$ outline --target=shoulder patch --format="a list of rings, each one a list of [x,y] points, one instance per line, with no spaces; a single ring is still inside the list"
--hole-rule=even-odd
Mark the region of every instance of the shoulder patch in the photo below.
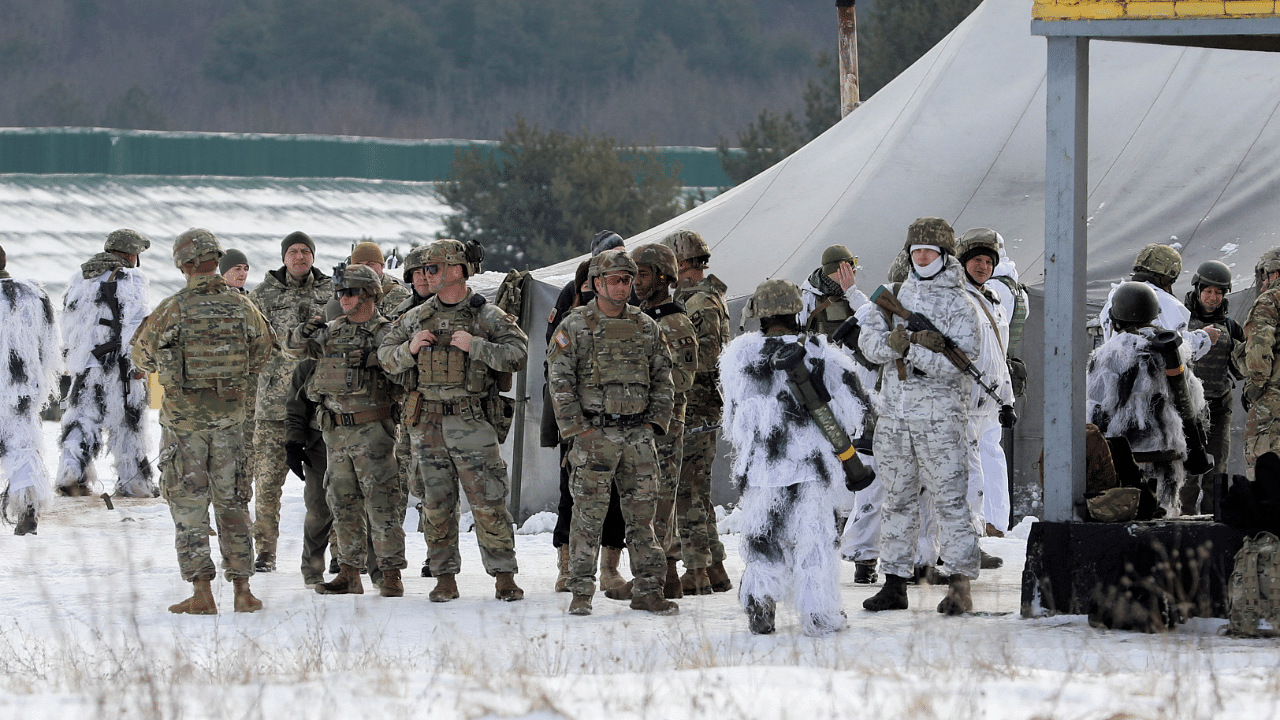
[[[555,344],[561,349],[567,348],[569,341],[569,337],[566,331],[560,328],[554,335],[552,339]]]
[[[470,305],[474,308],[479,308],[487,303],[487,299],[482,295],[478,293],[473,293],[472,300],[471,298]]]

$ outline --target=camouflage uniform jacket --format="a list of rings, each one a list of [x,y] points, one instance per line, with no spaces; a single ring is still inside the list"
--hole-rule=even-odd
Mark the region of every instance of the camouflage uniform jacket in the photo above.
[[[300,284],[283,268],[267,272],[263,282],[251,292],[250,297],[271,325],[276,337],[285,338],[290,330],[306,320],[324,314],[324,306],[333,296],[333,280],[313,267]],[[297,360],[277,349],[258,379],[256,419],[280,423],[286,418],[284,405],[288,395],[290,378]]]
[[[868,360],[883,365],[882,395],[885,415],[896,418],[916,417],[918,407],[928,407],[916,399],[922,395],[938,400],[946,398],[955,402],[958,415],[964,416],[970,398],[972,380],[944,356],[913,343],[909,346],[905,358],[906,379],[899,379],[894,362],[901,358],[886,342],[893,326],[905,324],[900,318],[893,317],[891,324],[883,312],[870,312],[859,338],[859,347]],[[943,269],[931,279],[921,279],[913,271],[902,286],[898,298],[905,309],[925,315],[976,364],[980,363],[981,336],[976,311],[968,299],[964,274],[955,257],[948,257]]]
[[[637,308],[628,305],[620,318],[609,318],[599,309],[596,299],[586,305],[575,309],[561,322],[548,346],[548,382],[561,438],[568,439],[592,427],[592,418],[606,413],[632,416],[641,415],[640,422],[652,424],[659,435],[665,434],[672,418],[674,398],[670,355],[659,325]]]
[[[672,363],[671,370],[674,393],[674,404],[672,416],[672,422],[684,423],[687,392],[692,388],[698,366],[698,340],[696,332],[682,305],[673,301],[650,308],[643,308],[643,312],[658,323],[667,344]]]
[[[1273,281],[1266,284],[1250,309],[1244,324],[1245,342],[1243,372],[1246,386],[1280,388],[1280,364],[1276,363],[1277,333],[1277,327],[1280,323],[1280,282]]]
[[[727,286],[712,274],[697,283],[677,288],[674,300],[683,304],[695,330],[698,334],[698,368],[693,387],[688,393],[687,414],[703,418],[718,419],[724,404],[718,386],[718,358],[730,336],[729,319],[725,297]]]
[[[390,319],[397,317],[396,310],[404,301],[408,300],[413,293],[412,289],[407,288],[393,277],[387,274],[382,274],[382,296],[378,302],[377,312],[381,315]]]
[[[161,302],[134,338],[132,357],[135,364],[145,370],[159,373],[165,389],[160,418],[161,424],[179,431],[192,431],[231,427],[245,421],[244,394],[255,375],[263,369],[272,354],[275,342],[271,327],[252,303],[232,290],[219,275],[197,275],[189,278],[187,287]],[[226,380],[192,381],[191,374],[196,362],[217,363],[236,356],[239,367],[226,366],[213,372],[226,376]],[[215,343],[209,343],[209,337],[217,337]]]
[[[465,330],[473,336],[469,352],[465,354],[465,381],[450,385],[424,384],[422,377],[410,390],[417,389],[425,400],[435,402],[453,402],[463,398],[488,394],[494,387],[494,373],[516,372],[524,368],[527,357],[527,336],[520,328],[515,317],[500,310],[474,291],[468,290],[466,296],[456,304],[446,305],[436,294],[398,318],[381,343],[376,355],[387,374],[400,374],[418,367],[419,357],[410,353],[411,340],[419,330],[429,330],[438,337],[435,348],[449,353],[449,337],[455,330]],[[419,355],[427,351],[421,348]]]
[[[382,341],[391,330],[391,322],[376,312],[373,317],[362,323],[352,323],[346,315],[340,316],[308,338],[301,335],[302,325],[295,327],[286,338],[285,348],[303,358],[315,359],[317,363],[302,391],[310,400],[318,403],[331,412],[345,414],[387,409],[394,401],[391,383],[379,366],[377,353]]]

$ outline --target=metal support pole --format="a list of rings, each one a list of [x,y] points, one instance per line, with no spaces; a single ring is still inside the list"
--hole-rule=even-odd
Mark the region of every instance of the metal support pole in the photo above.
[[[1088,39],[1083,37],[1048,37],[1045,209],[1045,259],[1044,460],[1044,520],[1065,521],[1073,520],[1073,499],[1083,496],[1085,480],[1084,432],[1087,338],[1085,329],[1086,317],[1087,234],[1086,223],[1088,132]]]
[[[837,0],[839,32],[839,41],[838,45],[841,117],[845,117],[856,108],[860,101],[860,92],[857,45],[857,29],[855,0]]]

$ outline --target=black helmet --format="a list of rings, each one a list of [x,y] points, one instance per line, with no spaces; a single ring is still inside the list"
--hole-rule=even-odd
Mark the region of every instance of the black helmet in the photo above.
[[[1232,285],[1232,275],[1228,266],[1219,261],[1206,261],[1198,267],[1192,279],[1192,285],[1198,288],[1209,287],[1217,287],[1222,288],[1224,293],[1230,293]]]
[[[1153,289],[1144,282],[1127,281],[1120,284],[1111,295],[1110,315],[1113,321],[1134,325],[1148,324],[1160,314],[1159,301]]]

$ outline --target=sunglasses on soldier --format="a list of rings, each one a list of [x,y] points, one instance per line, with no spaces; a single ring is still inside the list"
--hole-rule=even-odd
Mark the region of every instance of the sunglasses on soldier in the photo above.
[[[437,264],[431,264],[424,266],[423,270],[426,274],[431,275],[435,274],[441,271],[441,266]]]
[[[358,288],[342,288],[336,290],[335,293],[337,297],[354,297],[360,295],[362,289]]]

